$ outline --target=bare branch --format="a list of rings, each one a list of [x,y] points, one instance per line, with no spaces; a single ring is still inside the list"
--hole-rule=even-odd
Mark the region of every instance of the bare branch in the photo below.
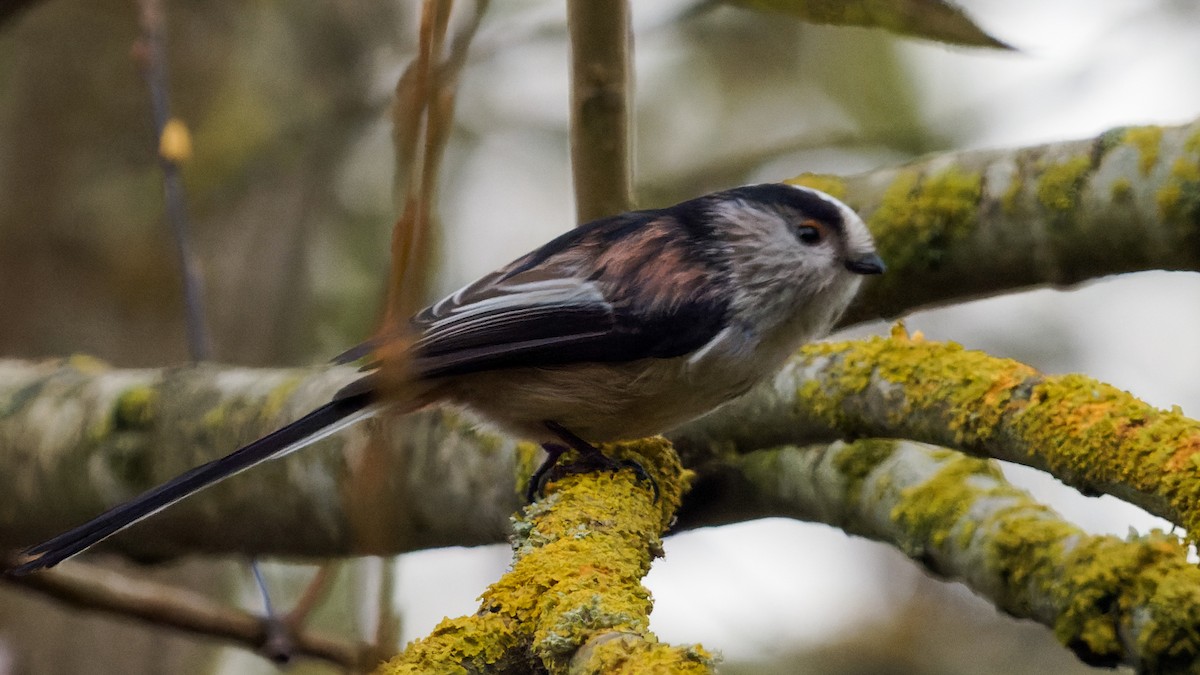
[[[628,0],[597,2],[593,0],[567,0],[568,26],[571,49],[571,150],[577,220],[581,224],[599,218],[627,211],[632,208],[631,113],[633,91],[631,62],[632,42]]]
[[[196,361],[210,360],[213,354],[211,335],[205,311],[204,288],[200,264],[192,246],[190,225],[180,165],[191,153],[190,132],[182,121],[171,117],[166,50],[166,8],[161,0],[138,0],[140,33],[134,51],[149,92],[157,154],[162,175],[167,224],[175,244],[179,260],[185,313],[185,324],[190,357]]]
[[[185,589],[139,580],[104,568],[71,561],[56,569],[24,577],[0,576],[0,580],[18,587],[35,590],[82,609],[104,612],[138,620],[157,627],[164,627],[237,644],[259,652],[265,647],[270,633],[267,620],[221,604]],[[305,632],[298,631],[289,636],[295,655],[323,660],[353,671],[363,671],[368,664],[369,650],[364,647]]]

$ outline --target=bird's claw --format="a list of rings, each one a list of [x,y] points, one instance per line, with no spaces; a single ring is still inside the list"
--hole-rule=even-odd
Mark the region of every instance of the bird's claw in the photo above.
[[[549,454],[545,462],[532,474],[526,492],[527,503],[531,503],[541,496],[545,485],[571,475],[603,471],[608,471],[615,474],[624,469],[632,470],[638,482],[645,482],[649,484],[653,492],[655,503],[660,498],[660,490],[658,484],[646,469],[639,462],[629,459],[615,460],[598,451],[582,455],[579,459],[566,464],[558,464],[558,460],[564,449],[557,449],[546,448]]]

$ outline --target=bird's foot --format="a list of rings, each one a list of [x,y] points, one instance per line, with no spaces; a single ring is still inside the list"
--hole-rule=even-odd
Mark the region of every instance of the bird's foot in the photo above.
[[[610,458],[598,449],[555,422],[547,421],[544,425],[567,444],[545,443],[543,447],[547,453],[547,458],[531,476],[526,493],[527,502],[532,502],[541,494],[545,484],[576,474],[604,471],[616,473],[624,469],[631,469],[639,482],[647,482],[652,487],[655,502],[659,499],[660,492],[657,483],[640,463],[628,459],[618,460]],[[563,465],[558,464],[559,457],[569,449],[574,449],[579,455],[578,459]]]

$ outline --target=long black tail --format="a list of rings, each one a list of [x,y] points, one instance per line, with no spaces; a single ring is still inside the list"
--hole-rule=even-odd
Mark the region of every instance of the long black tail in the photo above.
[[[34,558],[7,571],[10,575],[24,575],[56,564],[184,498],[258,463],[281,456],[318,440],[340,428],[356,414],[370,405],[374,399],[370,391],[342,395],[296,421],[225,456],[195,468],[114,508],[75,528],[22,552],[22,557]]]

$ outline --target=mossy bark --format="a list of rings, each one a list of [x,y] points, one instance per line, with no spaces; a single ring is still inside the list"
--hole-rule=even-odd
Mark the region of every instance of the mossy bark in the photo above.
[[[659,438],[606,447],[607,454],[640,463],[658,486],[657,490],[630,471],[572,475],[548,486],[548,496],[528,507],[514,522],[514,560],[511,570],[483,593],[477,614],[443,621],[432,634],[411,644],[404,652],[375,672],[381,675],[436,672],[491,673],[549,672],[554,673],[713,673],[713,658],[699,646],[675,647],[660,644],[649,630],[650,594],[640,583],[654,558],[662,554],[660,537],[670,525],[689,480],[670,444]]]

